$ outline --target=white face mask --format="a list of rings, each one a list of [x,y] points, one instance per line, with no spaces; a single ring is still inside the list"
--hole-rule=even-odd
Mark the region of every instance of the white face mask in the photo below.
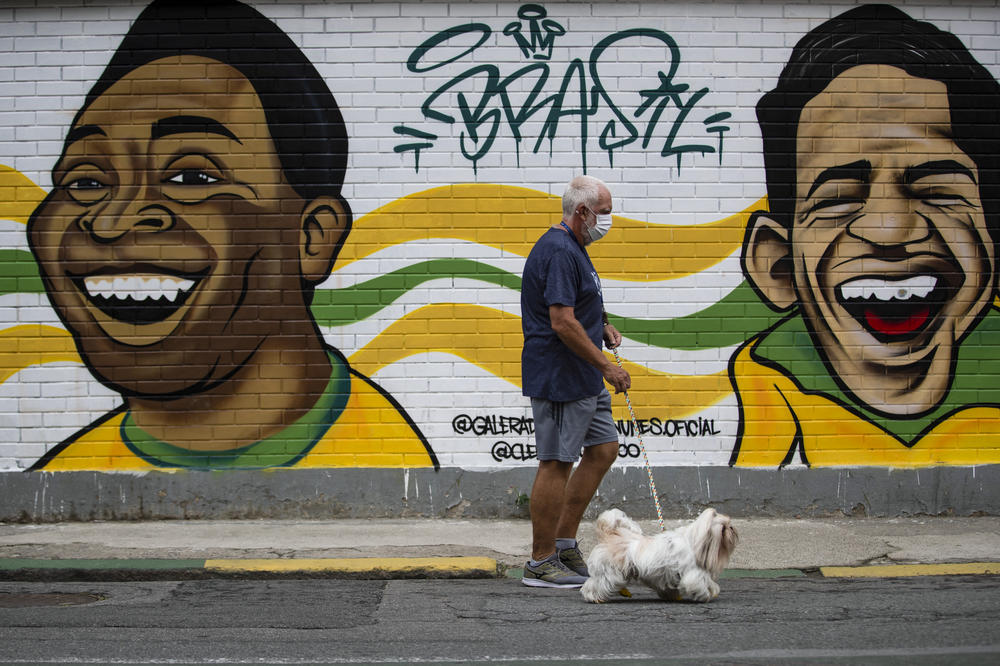
[[[585,225],[590,241],[593,242],[601,239],[610,231],[612,224],[612,214],[598,214],[591,210],[597,219],[594,226]]]

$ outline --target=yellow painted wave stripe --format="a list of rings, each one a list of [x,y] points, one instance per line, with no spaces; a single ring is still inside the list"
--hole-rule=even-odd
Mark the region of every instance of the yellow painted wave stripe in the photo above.
[[[516,386],[521,386],[521,347],[523,343],[520,317],[484,306],[440,303],[421,307],[394,322],[368,344],[349,356],[351,366],[370,377],[385,367],[415,354],[437,352],[453,354]],[[683,419],[716,403],[733,393],[727,371],[701,376],[674,375],[651,370],[640,364],[626,362],[625,367],[632,377],[630,398],[638,418]],[[615,396],[615,418],[630,418],[622,396]]]
[[[28,178],[18,171],[8,166],[0,164],[0,219],[12,220],[20,223],[26,224],[32,212],[45,196],[45,191]]]
[[[71,336],[66,330],[43,324],[26,324],[16,326],[0,331],[0,383],[4,382],[16,373],[30,366],[45,363],[63,362],[82,363]]]
[[[456,184],[426,190],[397,199],[357,219],[338,257],[336,268],[341,268],[387,247],[412,241],[443,238],[476,243],[526,257],[539,236],[561,218],[561,198],[547,193],[522,187],[494,184]],[[647,223],[615,215],[612,229],[606,238],[587,249],[601,278],[627,281],[648,282],[679,278],[706,270],[729,256],[741,246],[747,221],[754,210],[765,208],[768,202],[763,198],[744,210],[714,222],[695,225],[674,225]]]
[[[1000,562],[978,562],[974,563],[893,565],[876,565],[852,567],[821,567],[820,572],[824,577],[839,578],[871,578],[958,575],[995,575],[1000,574]]]
[[[487,307],[462,304],[436,304],[425,306],[403,316],[365,346],[350,356],[351,365],[366,375],[373,375],[386,366],[418,353],[440,352],[453,354],[516,386],[520,386],[520,352],[522,337],[519,317]],[[642,365],[626,361],[625,366],[634,379],[630,396],[638,418],[683,419],[716,403],[733,392],[726,371],[702,376],[674,375],[651,370]],[[70,334],[63,329],[43,324],[16,325],[0,332],[0,385],[24,368],[45,363],[61,362],[82,363]],[[628,419],[624,403],[616,397],[614,410],[616,418]]]
[[[363,573],[400,573],[435,572],[444,574],[491,572],[497,571],[497,561],[487,557],[394,557],[384,558],[373,557],[367,558],[235,559],[210,559],[205,561],[204,569],[221,572],[267,572],[282,573],[297,572],[362,574]]]

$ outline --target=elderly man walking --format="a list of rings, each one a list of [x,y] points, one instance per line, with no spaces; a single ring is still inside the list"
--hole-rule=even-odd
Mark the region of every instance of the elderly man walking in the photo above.
[[[582,517],[599,484],[617,457],[618,441],[611,410],[611,401],[605,380],[619,393],[630,388],[630,375],[602,353],[602,342],[612,349],[621,343],[621,334],[607,322],[599,278],[585,247],[604,236],[611,227],[612,198],[606,184],[595,178],[581,175],[570,182],[562,198],[563,219],[540,236],[529,255],[524,268],[521,299],[523,336],[522,369],[523,394],[531,399],[539,464],[531,494],[532,558],[525,566],[522,584],[534,587],[576,588],[582,586],[589,574],[575,537]]]

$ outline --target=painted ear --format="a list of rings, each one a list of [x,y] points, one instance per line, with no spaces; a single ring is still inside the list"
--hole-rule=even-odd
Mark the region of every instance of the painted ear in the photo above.
[[[307,203],[300,217],[299,252],[300,267],[303,279],[312,284],[322,282],[329,274],[351,227],[351,213],[345,202],[339,198],[329,197],[319,197]]]
[[[757,211],[750,218],[745,236],[741,262],[744,273],[758,294],[774,309],[782,311],[792,308],[796,302],[791,246],[788,229],[762,211]]]

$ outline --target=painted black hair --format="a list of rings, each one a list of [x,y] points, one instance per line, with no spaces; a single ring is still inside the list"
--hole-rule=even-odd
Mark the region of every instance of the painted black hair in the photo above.
[[[327,84],[296,44],[273,22],[252,8],[234,0],[156,0],[144,9],[133,23],[99,79],[89,92],[80,114],[110,86],[135,69],[158,59],[180,55],[195,55],[213,59],[237,69],[250,81],[261,101],[285,176],[295,191],[307,201],[323,196],[339,196],[345,175],[348,152],[348,139],[343,118]]]
[[[912,76],[939,81],[946,85],[951,114],[953,140],[976,163],[979,174],[979,187],[988,226],[995,243],[999,241],[998,208],[1000,203],[1000,86],[994,78],[972,55],[957,37],[928,23],[915,20],[897,8],[886,5],[864,5],[850,10],[820,25],[808,33],[796,44],[774,90],[764,95],[757,104],[757,116],[761,128],[770,216],[786,227],[791,226],[794,212],[796,183],[796,137],[802,108],[837,76],[852,67],[868,64],[882,64],[898,67]]]

